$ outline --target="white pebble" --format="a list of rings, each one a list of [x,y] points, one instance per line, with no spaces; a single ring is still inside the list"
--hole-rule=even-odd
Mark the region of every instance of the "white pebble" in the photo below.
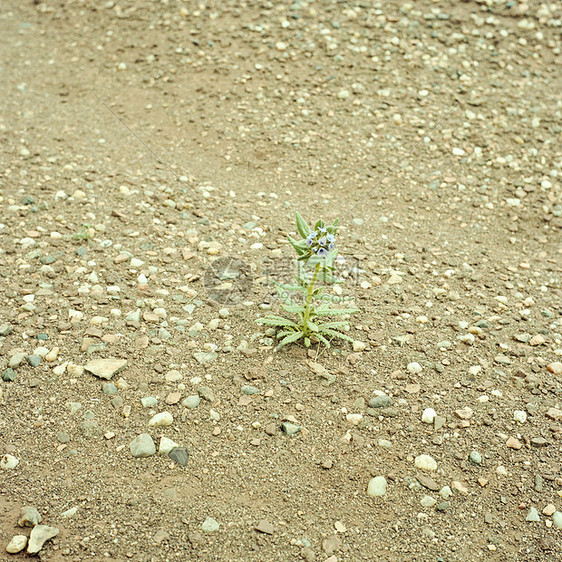
[[[427,408],[423,411],[422,416],[422,422],[427,424],[431,424],[433,423],[436,416],[437,415],[434,409],[430,408]]]

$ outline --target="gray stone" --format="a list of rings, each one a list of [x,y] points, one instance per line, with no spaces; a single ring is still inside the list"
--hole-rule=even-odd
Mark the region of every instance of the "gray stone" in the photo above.
[[[21,527],[33,527],[41,522],[42,518],[40,514],[36,508],[31,506],[22,507],[20,511],[20,515],[17,524]]]
[[[19,459],[18,459],[14,456],[10,454],[5,454],[0,460],[0,468],[4,469],[5,470],[10,470],[16,468],[19,463]]]
[[[197,352],[192,356],[201,364],[205,364],[215,360],[218,356],[218,354],[214,352]]]
[[[1,325],[0,326],[0,337],[5,337],[12,333],[13,329],[9,324],[3,324]]]
[[[552,516],[553,526],[559,529],[562,529],[562,512],[558,511],[555,511]]]
[[[183,406],[190,409],[194,409],[198,407],[201,401],[201,400],[200,396],[196,395],[190,395],[183,400],[182,403]]]
[[[102,386],[102,392],[107,395],[112,395],[116,394],[118,389],[117,388],[115,384],[111,383],[103,383]]]
[[[16,376],[16,372],[11,368],[6,368],[2,373],[2,380],[6,382],[11,382],[15,380]]]
[[[540,517],[538,511],[535,507],[531,507],[526,517],[526,521],[531,522],[538,522],[540,521]]]
[[[189,458],[189,453],[186,447],[175,447],[168,453],[168,457],[182,466],[186,466],[188,462]]]
[[[392,398],[388,396],[383,394],[383,395],[376,396],[369,400],[369,406],[372,408],[384,408],[388,407],[392,405]]]
[[[79,402],[69,402],[68,405],[69,410],[71,415],[73,415],[79,411],[82,407],[82,404]]]
[[[156,447],[154,442],[152,438],[149,434],[141,434],[132,441],[129,446],[132,456],[136,458],[145,458],[154,455],[156,452]]]
[[[241,392],[246,395],[252,395],[257,394],[259,393],[259,389],[253,386],[249,385],[245,385],[241,387]]]
[[[482,463],[482,456],[479,452],[472,450],[469,456],[469,460],[472,464],[479,465]]]
[[[288,422],[284,422],[281,426],[282,430],[287,436],[291,436],[296,434],[300,432],[301,431],[301,427],[295,424]]]
[[[97,377],[108,380],[112,378],[116,374],[122,371],[127,365],[127,360],[121,359],[95,359],[88,362],[85,366],[85,370]]]
[[[84,436],[89,439],[98,438],[103,435],[103,431],[100,427],[97,421],[92,419],[87,419],[82,422],[81,427]]]
[[[56,527],[54,527],[43,525],[38,525],[33,528],[30,536],[27,551],[30,554],[35,554],[39,552],[42,548],[45,542],[49,540],[58,535],[59,531]]]
[[[70,440],[70,435],[66,432],[62,431],[57,434],[57,440],[61,443],[68,443]]]
[[[438,502],[434,498],[428,495],[425,495],[421,500],[420,502],[423,507],[429,508],[434,506]]]
[[[147,396],[149,397],[145,397],[141,398],[141,403],[144,408],[148,408],[156,405],[158,401],[156,397]]]
[[[39,355],[33,354],[30,355],[25,358],[27,362],[30,366],[35,367],[39,366],[42,363],[42,359]]]
[[[218,522],[214,519],[210,517],[207,517],[203,523],[202,522],[201,529],[205,532],[213,532],[218,530],[220,526]]]

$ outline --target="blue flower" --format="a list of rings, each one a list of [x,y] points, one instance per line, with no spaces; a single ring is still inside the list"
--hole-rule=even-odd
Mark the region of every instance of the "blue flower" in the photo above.
[[[312,238],[310,237],[308,237],[305,242],[308,247],[311,247],[313,242]]]
[[[326,257],[328,254],[328,250],[325,248],[321,247],[317,249],[316,252],[319,257]]]
[[[325,246],[327,242],[326,237],[323,237],[318,240],[318,244],[321,246]]]
[[[335,245],[334,241],[333,243],[332,241],[328,246],[328,250],[331,251],[334,249]]]
[[[328,242],[333,243],[335,242],[335,236],[332,234],[328,234],[326,237],[328,241]]]

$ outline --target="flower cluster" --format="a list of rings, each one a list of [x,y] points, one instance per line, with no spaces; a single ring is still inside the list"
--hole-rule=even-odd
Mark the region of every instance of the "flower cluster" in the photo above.
[[[326,257],[330,251],[332,251],[335,247],[335,235],[329,232],[322,222],[320,226],[309,234],[305,241],[307,247],[311,249],[314,253],[320,257]]]

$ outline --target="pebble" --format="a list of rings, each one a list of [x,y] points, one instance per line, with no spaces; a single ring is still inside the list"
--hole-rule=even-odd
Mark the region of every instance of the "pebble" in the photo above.
[[[421,500],[420,502],[423,507],[428,508],[435,506],[437,504],[437,500],[432,497],[428,495],[425,495]]]
[[[188,462],[189,458],[189,453],[186,447],[174,447],[168,454],[169,458],[177,463],[182,466],[186,466]]]
[[[416,457],[414,461],[416,467],[422,470],[433,471],[437,470],[437,462],[430,455],[423,454]]]
[[[553,513],[552,517],[552,521],[555,527],[559,529],[562,529],[562,512],[558,511],[557,511]]]
[[[27,355],[26,360],[31,367],[36,367],[40,365],[42,361],[42,359],[39,355],[35,354],[32,354],[28,356]]]
[[[365,350],[367,346],[364,342],[359,341],[355,340],[357,341],[353,341],[352,347],[354,352],[360,352]]]
[[[201,401],[201,399],[199,395],[191,395],[187,397],[182,401],[182,406],[183,406],[190,409],[194,409],[198,407]]]
[[[547,367],[550,372],[556,375],[562,375],[562,362],[556,362],[550,363]]]
[[[351,413],[346,415],[346,421],[352,425],[359,425],[363,419],[363,415],[361,414],[353,414]]]
[[[14,381],[16,377],[16,373],[12,368],[8,367],[2,373],[2,380],[6,382],[12,382]]]
[[[19,459],[10,454],[5,454],[0,461],[0,468],[7,470],[16,468],[19,463]]]
[[[256,387],[249,385],[243,385],[241,389],[242,394],[249,395],[259,394],[259,389]]]
[[[520,423],[525,423],[527,419],[527,414],[525,411],[519,410],[515,410],[513,414],[513,416],[514,420]]]
[[[145,408],[149,408],[155,406],[158,402],[157,398],[150,396],[145,397],[141,398],[141,403],[144,409]]]
[[[210,362],[214,361],[218,356],[218,354],[214,352],[197,352],[193,354],[194,358],[201,364],[203,365]]]
[[[469,456],[469,460],[472,464],[479,465],[482,463],[482,455],[478,452],[474,450],[472,450]]]
[[[387,481],[385,477],[381,476],[378,476],[371,479],[368,484],[367,495],[374,497],[377,497],[385,495],[387,488]]]
[[[183,380],[183,376],[179,371],[175,370],[170,370],[170,371],[166,373],[165,378],[166,382],[172,382],[170,383],[178,382],[182,380]]]
[[[149,420],[148,425],[152,427],[166,427],[172,425],[173,421],[173,417],[171,413],[165,411],[155,415]]]
[[[102,392],[107,395],[112,395],[116,394],[118,389],[117,388],[114,383],[103,383],[102,386]]]
[[[281,426],[283,432],[288,436],[296,435],[300,432],[302,428],[299,426],[295,424],[288,422],[284,422]]]
[[[272,535],[274,532],[274,528],[272,524],[266,520],[260,520],[256,526],[253,528],[257,531],[265,534]]]
[[[84,369],[99,378],[108,380],[127,367],[127,360],[121,359],[96,359],[87,363],[84,367]]]
[[[22,507],[20,511],[20,515],[17,524],[21,527],[33,527],[41,522],[42,518],[40,514],[36,508],[28,506],[29,507]]]
[[[430,408],[425,408],[422,414],[422,422],[428,424],[433,424],[434,420],[437,415],[434,409]]]
[[[152,438],[149,434],[141,434],[131,441],[129,446],[132,456],[136,458],[145,458],[154,455],[156,452],[156,447]]]
[[[202,522],[201,529],[205,532],[213,532],[218,530],[220,526],[218,522],[214,519],[210,517],[207,517],[203,523]]]
[[[27,546],[28,540],[27,536],[23,535],[14,535],[6,547],[6,552],[11,554],[15,554],[21,552]]]
[[[369,407],[374,408],[384,408],[392,405],[392,398],[384,394],[376,396],[369,400]]]
[[[526,517],[526,521],[531,522],[538,522],[540,521],[540,517],[538,511],[535,507],[531,507]]]
[[[59,534],[59,530],[58,528],[45,525],[36,525],[31,532],[27,548],[27,552],[30,554],[34,554],[38,553],[46,542]]]
[[[412,362],[407,365],[407,371],[413,374],[418,374],[422,372],[423,368],[422,367],[419,363],[415,362]]]
[[[522,448],[522,446],[521,442],[517,439],[511,436],[507,439],[506,443],[506,447],[513,449],[518,450]]]
[[[176,443],[172,440],[164,436],[162,436],[159,443],[159,447],[158,452],[163,455],[168,455],[168,454],[173,448],[178,447],[178,444]]]

